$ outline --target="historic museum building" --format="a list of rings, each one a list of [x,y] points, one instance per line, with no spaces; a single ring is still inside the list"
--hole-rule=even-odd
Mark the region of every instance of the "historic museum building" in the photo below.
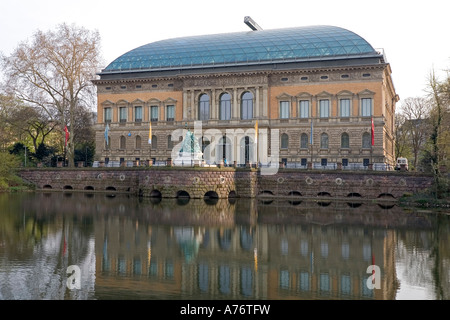
[[[399,99],[391,79],[391,69],[382,51],[376,50],[365,40],[349,30],[332,26],[316,26],[263,30],[258,25],[242,32],[175,38],[153,42],[130,51],[117,58],[99,73],[99,79],[94,81],[98,94],[96,134],[96,160],[112,163],[162,163],[176,156],[187,133],[192,132],[201,148],[203,164],[218,164],[226,159],[228,164],[242,165],[257,161],[261,165],[277,162],[287,166],[306,167],[310,162],[315,167],[368,167],[372,165],[383,168],[394,164],[394,122],[395,106]]]

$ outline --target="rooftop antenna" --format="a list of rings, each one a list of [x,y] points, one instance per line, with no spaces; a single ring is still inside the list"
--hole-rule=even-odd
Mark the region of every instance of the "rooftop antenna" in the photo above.
[[[259,31],[264,30],[249,16],[245,16],[244,19],[244,23],[248,25],[253,31]]]

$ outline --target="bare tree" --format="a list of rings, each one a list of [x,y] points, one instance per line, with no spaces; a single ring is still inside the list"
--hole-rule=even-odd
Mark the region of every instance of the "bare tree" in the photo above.
[[[395,116],[395,153],[396,157],[408,157],[410,151],[410,147],[408,137],[408,133],[405,127],[406,119],[405,115],[401,113],[396,113]]]
[[[418,163],[419,155],[429,135],[428,124],[428,120],[431,107],[427,99],[420,97],[408,98],[401,104],[401,112],[405,118],[403,129],[411,146],[412,151],[414,158],[413,165],[416,169]]]
[[[95,95],[95,88],[91,81],[96,78],[96,73],[101,62],[99,51],[100,47],[100,36],[98,31],[91,31],[74,25],[60,24],[55,31],[49,31],[45,33],[41,31],[37,31],[32,38],[31,43],[25,42],[20,44],[10,57],[2,57],[2,65],[6,75],[6,84],[8,92],[32,106],[38,107],[44,110],[50,119],[59,124],[62,139],[64,139],[64,127],[68,127],[70,133],[67,152],[70,167],[74,166],[74,143],[75,133],[73,127],[75,120],[76,110],[82,106],[92,109]]]

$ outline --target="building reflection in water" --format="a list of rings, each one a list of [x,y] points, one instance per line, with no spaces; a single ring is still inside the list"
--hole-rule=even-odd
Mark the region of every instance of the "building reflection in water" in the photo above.
[[[324,206],[312,201],[292,203],[282,200],[266,204],[253,200],[219,200],[212,204],[201,200],[187,200],[181,204],[169,199],[144,199],[122,196],[109,197],[99,194],[89,196],[82,194],[66,195],[63,202],[58,200],[62,194],[37,194],[41,208],[52,207],[52,212],[65,212],[71,207],[71,214],[78,217],[89,216],[92,221],[92,235],[95,240],[95,257],[86,260],[95,261],[95,299],[284,299],[395,299],[399,285],[396,269],[395,253],[399,231],[410,228],[431,231],[435,228],[434,220],[425,215],[408,213],[396,206],[387,209],[375,204],[350,205],[344,202],[332,202]],[[374,263],[381,269],[381,289],[369,289],[367,268]],[[440,257],[448,263],[449,253]],[[449,299],[448,289],[442,294]],[[78,224],[70,230],[84,227]]]

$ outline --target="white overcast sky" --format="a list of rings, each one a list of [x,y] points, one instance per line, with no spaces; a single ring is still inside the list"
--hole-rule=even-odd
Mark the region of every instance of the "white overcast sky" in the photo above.
[[[31,38],[36,30],[46,31],[55,29],[57,25],[64,22],[99,31],[102,39],[102,54],[106,65],[122,54],[139,46],[156,41],[175,37],[245,31],[251,30],[243,23],[245,16],[250,16],[264,29],[268,29],[315,25],[332,25],[349,29],[364,38],[376,49],[383,49],[391,66],[395,88],[401,99],[423,96],[430,70],[435,70],[439,77],[444,78],[444,69],[450,69],[450,0],[378,0],[372,1],[362,0],[191,0],[10,0],[0,0],[0,52],[8,56],[20,42]]]

